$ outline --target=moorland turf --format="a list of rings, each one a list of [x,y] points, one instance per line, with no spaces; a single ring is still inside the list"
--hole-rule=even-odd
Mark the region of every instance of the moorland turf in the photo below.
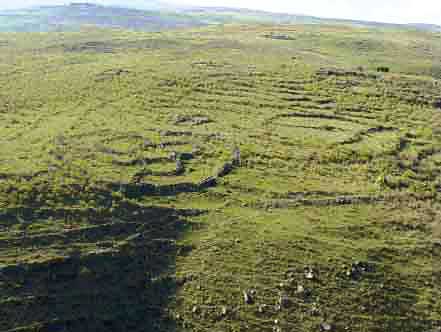
[[[334,26],[230,26],[152,33],[87,29],[77,33],[0,34],[0,331],[313,331],[432,332],[441,326],[440,288],[441,94],[441,34],[412,31],[363,29]],[[376,72],[382,66],[390,69],[389,73]]]

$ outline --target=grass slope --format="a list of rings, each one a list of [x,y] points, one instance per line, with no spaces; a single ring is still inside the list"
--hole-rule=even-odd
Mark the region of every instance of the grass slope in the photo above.
[[[440,37],[434,34],[394,30],[385,31],[328,26],[231,26],[158,33],[142,33],[88,29],[76,33],[0,34],[0,132],[0,331],[347,331],[392,332],[437,331],[441,323],[440,278],[441,105],[439,91]],[[376,73],[377,66],[390,66],[390,74]]]

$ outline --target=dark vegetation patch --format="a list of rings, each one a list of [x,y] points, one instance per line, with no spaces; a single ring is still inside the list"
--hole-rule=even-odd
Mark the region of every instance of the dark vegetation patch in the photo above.
[[[0,219],[2,223],[14,221],[22,225],[21,236],[0,241],[0,251],[12,246],[18,247],[17,260],[22,255],[31,254],[34,262],[22,263],[4,262],[0,269],[1,307],[1,330],[9,330],[19,326],[28,326],[27,330],[51,331],[55,328],[72,331],[85,326],[94,331],[134,329],[139,330],[154,330],[158,324],[173,325],[165,311],[168,299],[178,286],[176,282],[170,275],[173,271],[173,265],[178,252],[186,249],[176,245],[176,240],[188,226],[187,216],[200,214],[200,211],[188,211],[156,207],[146,207],[125,200],[120,196],[103,188],[55,187],[41,183],[14,195],[19,188],[3,188],[16,198],[15,207],[3,210]],[[28,228],[32,225],[45,222],[49,218],[65,225],[65,232],[44,233],[35,235]],[[92,199],[100,202],[97,208],[81,208],[78,204]],[[47,204],[56,204],[64,201],[63,208],[48,208]],[[64,247],[63,254],[49,255],[53,251],[58,252]],[[77,227],[82,222],[85,226]]]
[[[390,72],[390,68],[385,66],[380,66],[376,68],[377,72],[385,73],[389,73]]]
[[[107,42],[93,41],[88,41],[90,42],[85,42],[80,44],[66,45],[62,45],[63,51],[66,52],[70,53],[85,52],[108,53],[113,53],[115,49],[115,44]]]
[[[126,75],[130,73],[130,71],[129,70],[118,68],[120,69],[110,69],[103,72],[98,75],[97,74],[96,80],[98,81],[111,80],[111,79]]]
[[[337,43],[338,47],[350,49],[358,53],[363,53],[367,54],[375,52],[382,52],[388,47],[394,47],[394,45],[390,43],[386,43],[380,40],[356,38],[356,39],[345,38]]]
[[[270,33],[272,34],[267,34],[263,35],[264,38],[276,40],[283,40],[287,41],[291,40],[295,40],[295,38],[291,36],[287,35],[279,34]]]
[[[175,120],[175,124],[177,125],[182,124],[192,125],[196,126],[206,124],[208,124],[214,122],[208,117],[200,115],[184,115],[182,116],[177,116]]]
[[[181,44],[178,42],[173,40],[161,39],[148,39],[132,41],[124,40],[95,41],[88,41],[80,43],[70,44],[63,44],[51,47],[51,49],[61,49],[67,53],[82,53],[86,52],[103,53],[116,53],[129,50],[154,50],[166,48],[176,48]]]
[[[343,77],[359,77],[364,78],[377,79],[377,75],[373,73],[367,73],[361,70],[355,71],[341,69],[335,68],[323,68],[316,72],[316,74],[320,77],[321,77],[325,78],[330,76]]]

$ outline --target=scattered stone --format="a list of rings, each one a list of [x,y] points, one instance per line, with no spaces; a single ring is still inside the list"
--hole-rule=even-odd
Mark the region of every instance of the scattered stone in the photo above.
[[[289,298],[286,293],[281,293],[279,296],[278,301],[278,305],[282,308],[286,308],[290,306],[291,302]]]
[[[150,140],[146,139],[143,141],[143,148],[153,147],[152,146],[154,145]]]
[[[433,107],[439,109],[441,109],[441,98],[433,102]]]
[[[245,304],[253,304],[254,302],[253,296],[252,295],[250,291],[244,291],[243,293],[243,297]]]
[[[233,152],[232,161],[232,165],[237,167],[241,165],[241,156],[240,149],[237,147],[236,147]]]
[[[343,265],[343,269],[345,270],[345,275],[349,278],[356,280],[360,279],[364,273],[373,271],[373,269],[371,265],[367,263],[363,262],[356,261],[348,267],[345,265]]]
[[[175,116],[174,124],[177,125],[185,123],[191,125],[198,125],[207,124],[213,122],[212,120],[207,117],[203,116],[193,115],[180,115],[176,117]]]
[[[330,324],[326,322],[325,322],[320,325],[320,331],[325,332],[333,331],[333,326]]]
[[[314,316],[318,316],[320,313],[320,311],[317,303],[313,303],[312,306],[311,310],[311,314]]]
[[[315,279],[314,278],[314,275],[312,271],[308,271],[310,272],[306,272],[305,275],[306,279],[311,280]]]
[[[267,305],[266,304],[262,304],[258,306],[258,312],[260,313],[264,313],[267,308]]]
[[[207,124],[212,122],[212,120],[207,117],[196,117],[192,119],[192,124],[194,125],[198,125]]]
[[[305,267],[304,272],[305,278],[309,280],[313,280],[315,279],[315,275],[313,269],[310,267]]]
[[[290,278],[286,280],[287,284],[292,286],[294,284],[295,280],[294,278]]]
[[[179,159],[179,156],[177,152],[173,151],[172,153],[171,151],[170,158],[170,159],[175,161]]]
[[[185,168],[181,160],[179,159],[177,159],[176,162],[176,174],[179,175],[184,173],[185,172]]]

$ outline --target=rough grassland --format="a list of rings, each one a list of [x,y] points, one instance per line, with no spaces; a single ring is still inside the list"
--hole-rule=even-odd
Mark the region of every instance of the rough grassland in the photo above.
[[[79,33],[0,34],[0,331],[237,331],[309,331],[430,332],[441,328],[441,209],[441,93],[441,34],[312,26],[230,26],[160,33],[141,33],[87,29]],[[377,73],[380,66],[390,67],[390,73]]]

